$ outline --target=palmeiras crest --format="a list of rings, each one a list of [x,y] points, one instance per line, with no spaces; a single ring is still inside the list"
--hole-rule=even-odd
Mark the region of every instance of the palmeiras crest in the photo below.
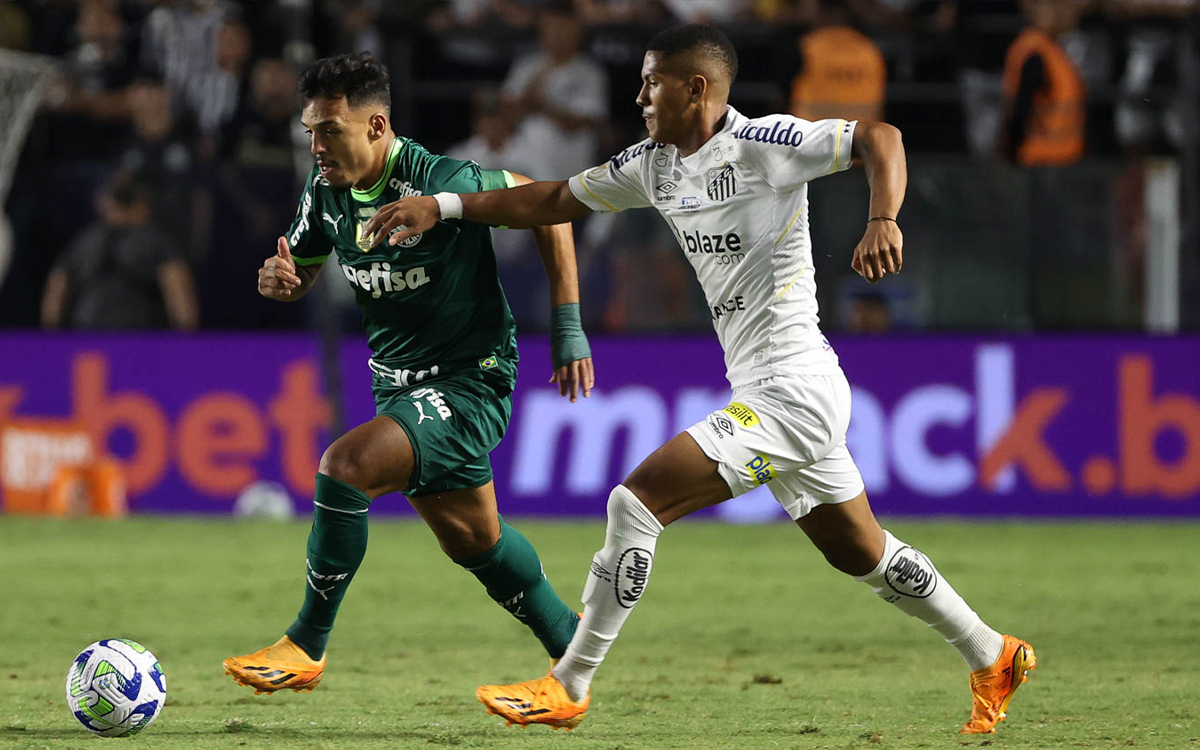
[[[731,197],[736,193],[737,185],[734,168],[731,164],[727,163],[720,167],[708,170],[707,175],[707,195],[712,201],[720,202]]]

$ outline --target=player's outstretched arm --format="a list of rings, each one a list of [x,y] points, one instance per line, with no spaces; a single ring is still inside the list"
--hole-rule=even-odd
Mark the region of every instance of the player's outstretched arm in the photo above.
[[[441,193],[436,196],[408,197],[384,206],[364,225],[364,234],[372,236],[373,246],[386,239],[392,246],[432,228],[439,219],[461,218],[490,225],[523,228],[569,222],[587,215],[592,210],[573,196],[566,181],[530,183],[513,188],[466,194]]]
[[[580,318],[580,298],[576,256],[572,228],[569,222],[559,224],[535,227],[533,230],[549,282],[552,309],[551,324],[551,356],[554,369],[549,382],[558,384],[561,395],[575,402],[579,393],[588,398],[594,383],[594,372],[590,349]],[[531,184],[533,180],[523,175],[511,173],[516,186]]]
[[[277,251],[275,255],[268,258],[259,270],[258,279],[258,290],[261,295],[269,299],[286,302],[295,301],[304,296],[320,273],[321,265],[297,266],[291,254],[290,247],[286,238],[281,236],[277,241]]]
[[[854,251],[852,268],[870,283],[876,283],[887,273],[899,273],[902,267],[903,237],[896,221],[905,195],[907,180],[906,158],[900,131],[889,124],[878,122],[864,122],[856,126],[851,149],[852,156],[863,163],[870,188],[870,207],[866,231]]]

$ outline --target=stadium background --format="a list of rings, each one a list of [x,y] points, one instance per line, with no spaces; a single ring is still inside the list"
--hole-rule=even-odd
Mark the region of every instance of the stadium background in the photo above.
[[[294,212],[299,181],[311,162],[293,96],[295,70],[314,56],[369,48],[392,69],[395,129],[437,151],[473,155],[544,178],[566,177],[546,170],[593,164],[642,137],[634,99],[643,41],[662,24],[697,19],[722,23],[736,40],[743,63],[733,103],[750,115],[790,109],[793,81],[804,65],[797,39],[830,21],[852,24],[876,46],[886,66],[886,93],[872,105],[904,131],[912,177],[902,219],[909,259],[903,274],[873,288],[850,272],[849,254],[861,231],[867,196],[860,171],[834,175],[813,187],[810,212],[822,321],[858,390],[850,441],[879,508],[896,513],[1183,514],[1200,512],[1200,391],[1193,376],[1200,311],[1197,15],[1191,2],[1047,3],[1076,9],[1061,40],[1087,83],[1086,157],[1062,168],[1023,168],[1004,157],[1005,51],[1029,19],[1009,2],[473,2],[4,2],[4,43],[40,57],[6,55],[9,98],[32,115],[24,145],[8,162],[10,234],[2,245],[0,416],[8,419],[5,471],[42,484],[52,479],[54,443],[13,425],[75,425],[124,465],[132,510],[228,512],[238,494],[255,480],[281,481],[299,510],[306,505],[312,467],[328,439],[369,415],[367,369],[350,288],[335,273],[307,300],[284,306],[257,297],[255,272]],[[574,408],[545,399],[547,287],[529,232],[495,232],[500,271],[523,336],[523,366],[513,430],[495,458],[505,507],[548,515],[597,513],[607,488],[661,440],[721,402],[725,392],[709,313],[672,235],[649,211],[581,222],[577,232],[585,326],[598,347],[599,395]],[[189,269],[198,311],[175,319],[149,305],[140,319],[125,286],[98,303],[130,314],[96,321],[70,306],[104,270],[67,253],[97,217],[98,194],[119,174],[136,174],[152,193],[151,218],[171,239],[162,255]],[[559,37],[579,32],[576,95],[596,100],[582,129],[545,135],[509,71]],[[51,270],[76,264],[93,276],[76,280],[59,321],[48,321],[43,298]],[[310,435],[271,420],[271,399],[285,399],[298,367],[306,378],[287,405],[305,404]],[[769,517],[771,501],[761,492],[721,512]],[[189,329],[175,335],[97,331],[96,326]],[[39,336],[37,326],[70,331]]]
[[[1029,553],[1100,545],[1132,562],[1131,588],[1176,572],[1182,589],[1190,587],[1185,542],[1200,511],[1200,13],[1193,0],[1063,0],[1078,13],[1060,41],[1087,85],[1085,157],[1067,166],[1034,169],[1013,163],[1003,148],[1007,107],[1002,81],[1006,50],[1028,21],[1020,4],[1003,0],[856,0],[825,4],[800,0],[539,0],[200,2],[137,0],[7,0],[0,3],[0,188],[8,221],[0,227],[0,527],[14,570],[34,544],[65,551],[111,527],[45,525],[16,515],[80,511],[81,505],[48,500],[64,483],[85,506],[90,489],[61,468],[111,455],[132,514],[181,514],[166,527],[126,520],[129,531],[195,545],[209,531],[226,540],[244,533],[192,515],[223,516],[255,505],[238,497],[285,494],[299,520],[307,516],[316,461],[328,440],[371,415],[365,350],[349,290],[334,273],[303,302],[278,306],[256,296],[255,272],[289,222],[311,160],[291,89],[296,71],[316,56],[370,49],[391,68],[395,129],[437,152],[470,153],[490,137],[503,164],[547,179],[545,151],[530,147],[519,96],[503,89],[513,65],[538,49],[541,13],[566,11],[580,23],[582,53],[603,76],[603,113],[589,120],[585,160],[596,163],[642,137],[634,99],[644,40],[676,21],[707,20],[729,31],[743,65],[731,102],[749,116],[788,110],[802,60],[798,40],[836,10],[876,46],[887,68],[883,116],[904,131],[911,179],[901,221],[906,240],[905,272],[871,288],[849,270],[868,195],[861,170],[835,175],[812,185],[810,215],[822,321],[855,389],[850,442],[876,509],[950,549],[981,532],[1017,545],[1020,525],[1038,518]],[[544,553],[570,600],[611,486],[667,437],[729,399],[720,356],[703,299],[665,224],[646,211],[577,225],[584,321],[596,358],[597,394],[570,406],[547,387],[549,298],[536,250],[524,232],[495,234],[502,279],[518,320],[522,361],[511,431],[493,457],[502,512],[570,520],[547,528],[581,542]],[[119,176],[132,174],[148,189],[152,219],[173,241],[162,257],[186,266],[197,303],[194,314],[157,311],[131,331],[44,320],[46,283],[85,228],[103,220],[97,197]],[[722,523],[787,520],[762,489],[705,515]],[[1153,604],[1175,623],[1199,623],[1195,598]],[[405,560],[419,575],[449,567],[428,543],[423,557]],[[979,524],[957,534],[919,520],[977,515]],[[1195,716],[1180,708],[1178,736],[1161,747],[1195,741]],[[1157,657],[1172,662],[1185,635],[1157,641]],[[304,531],[298,519],[281,552],[299,556]],[[400,497],[379,500],[379,513],[412,514]],[[1075,596],[1116,597],[1101,578]],[[213,654],[250,645],[226,632]],[[38,594],[54,610],[51,564]],[[1053,604],[1033,624],[1048,628],[1059,608]],[[1123,534],[1145,518],[1166,524]]]

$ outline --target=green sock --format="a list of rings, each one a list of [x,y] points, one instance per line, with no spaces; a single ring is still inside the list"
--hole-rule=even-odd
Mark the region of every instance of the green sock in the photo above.
[[[560,599],[546,579],[537,553],[525,537],[500,518],[501,534],[495,546],[480,556],[457,562],[476,576],[485,587],[489,596],[532,630],[553,659],[563,655],[578,624],[578,615]]]
[[[371,502],[369,497],[357,489],[334,478],[317,473],[313,521],[307,544],[307,577],[304,603],[295,622],[287,629],[287,635],[313,659],[322,658],[341,601],[365,554],[368,535],[367,511]]]

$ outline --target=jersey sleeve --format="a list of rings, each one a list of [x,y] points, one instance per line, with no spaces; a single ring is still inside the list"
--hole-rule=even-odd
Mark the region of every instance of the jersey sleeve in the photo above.
[[[782,191],[794,190],[806,183],[823,176],[847,169],[851,164],[851,147],[857,122],[838,119],[808,121],[789,115],[774,115],[756,119],[738,129],[734,134],[735,138],[746,142],[748,148],[743,150],[772,187]]]
[[[426,182],[425,195],[432,195],[437,192],[472,193],[505,188],[514,186],[515,182],[511,173],[502,169],[483,169],[476,162],[460,160],[444,156],[435,156],[430,166]]]
[[[430,166],[426,182],[425,195],[432,195],[438,192],[473,193],[513,187],[516,183],[514,177],[508,170],[498,169],[483,169],[475,161],[465,161],[443,156],[435,156]],[[498,228],[508,228],[502,225]]]
[[[638,157],[628,161],[624,157],[633,149],[641,148],[645,151],[644,145],[639,144],[607,162],[580,173],[570,178],[569,187],[574,197],[596,212],[609,213],[631,209],[653,206],[640,173],[641,162]]]
[[[331,242],[320,230],[318,222],[320,208],[316,187],[320,178],[318,170],[314,167],[306,184],[296,216],[289,229],[286,236],[294,262],[299,266],[319,265],[327,259],[331,251]]]

